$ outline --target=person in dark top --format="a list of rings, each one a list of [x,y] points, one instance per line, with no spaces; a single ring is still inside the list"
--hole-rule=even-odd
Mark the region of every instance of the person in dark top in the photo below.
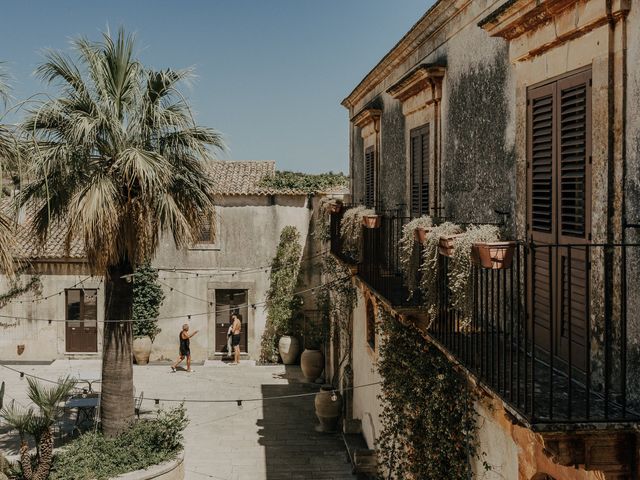
[[[182,361],[185,357],[187,360],[187,372],[194,372],[191,368],[190,340],[190,338],[197,334],[199,330],[195,330],[193,333],[189,334],[189,324],[184,324],[181,331],[179,335],[179,359],[176,363],[171,366],[172,371],[175,372],[177,367]]]

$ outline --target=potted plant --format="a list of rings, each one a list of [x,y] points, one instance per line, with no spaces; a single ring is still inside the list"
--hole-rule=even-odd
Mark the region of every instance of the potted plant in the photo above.
[[[153,342],[161,330],[157,324],[160,307],[165,297],[162,289],[159,283],[157,270],[152,267],[149,260],[138,267],[132,276],[133,285],[132,326],[134,339],[133,344],[133,354],[137,364],[143,365],[148,363],[151,352]]]
[[[510,268],[513,258],[516,246],[516,242],[512,241],[508,241],[504,242],[476,242],[473,246],[477,256],[477,261],[475,262],[484,268],[493,269],[506,269]]]
[[[341,220],[340,227],[340,236],[342,241],[343,253],[357,261],[360,257],[361,251],[361,246],[363,219],[365,215],[375,215],[375,212],[361,205],[354,207],[346,210]]]
[[[343,206],[343,202],[341,200],[337,199],[333,199],[329,201],[328,205],[328,209],[330,214],[337,214],[341,211]]]
[[[362,225],[366,228],[372,229],[379,228],[381,224],[381,216],[376,214],[373,210],[369,210],[362,215]]]
[[[301,368],[304,376],[308,381],[313,382],[321,375],[324,369],[324,356],[321,349],[323,338],[323,333],[321,328],[315,322],[307,321],[303,332],[305,348],[301,356]]]
[[[439,237],[439,253],[444,256],[448,257],[452,257],[456,246],[456,240],[463,234],[457,233],[453,234],[446,234]]]
[[[420,284],[424,305],[431,321],[437,316],[438,302],[439,298],[437,288],[439,259],[440,251],[439,246],[441,237],[459,234],[462,230],[459,226],[450,222],[445,222],[432,228],[423,246],[422,257]]]
[[[470,324],[473,313],[473,282],[471,281],[473,245],[488,242],[496,242],[499,238],[499,231],[497,227],[492,225],[471,226],[469,229],[455,238],[455,248],[453,251],[449,265],[448,273],[449,287],[451,291],[451,306],[459,311],[462,317],[461,324],[463,326]]]
[[[416,290],[418,280],[417,275],[420,265],[420,255],[416,245],[416,237],[419,231],[424,232],[428,229],[432,229],[432,219],[428,216],[422,216],[411,221],[404,226],[402,231],[402,235],[399,242],[399,252],[400,268],[403,274],[405,283],[411,294]]]

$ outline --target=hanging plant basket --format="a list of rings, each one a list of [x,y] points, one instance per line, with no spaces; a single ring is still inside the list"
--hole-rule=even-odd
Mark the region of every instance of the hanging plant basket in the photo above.
[[[414,237],[415,241],[421,244],[425,243],[429,234],[432,230],[432,228],[429,228],[419,227],[414,230]]]
[[[477,250],[478,262],[483,268],[494,269],[507,269],[511,266],[515,250],[516,244],[513,240],[506,242],[493,242],[477,243],[473,245],[472,250]]]
[[[364,215],[362,218],[362,223],[365,228],[373,229],[378,228],[380,227],[381,223],[381,216],[379,215]]]
[[[455,242],[458,237],[464,234],[455,234],[451,235],[445,235],[440,237],[439,242],[439,250],[440,254],[447,257],[451,257],[455,248]]]
[[[337,214],[341,212],[343,206],[343,202],[339,200],[333,200],[335,201],[331,201],[328,205],[329,213],[332,214]]]

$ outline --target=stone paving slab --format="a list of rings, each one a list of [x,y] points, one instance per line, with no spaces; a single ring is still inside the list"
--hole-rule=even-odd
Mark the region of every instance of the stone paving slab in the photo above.
[[[156,408],[154,399],[231,399],[233,403],[186,403],[190,422],[185,432],[185,467],[187,479],[242,480],[286,480],[309,479],[354,480],[341,435],[317,433],[314,428],[317,423],[314,413],[313,396],[274,400],[244,401],[242,407],[238,407],[234,400],[259,399],[277,396],[316,392],[319,386],[303,382],[299,367],[269,366],[254,366],[250,362],[237,366],[224,365],[220,362],[211,361],[196,368],[194,373],[178,372],[172,373],[166,365],[134,366],[134,382],[137,392],[144,392],[143,414],[152,414]],[[15,367],[27,373],[51,379],[79,372],[100,371],[100,362],[96,360],[64,360],[48,365],[23,365]],[[7,383],[7,395],[27,404],[26,383],[16,374],[0,368],[0,380]],[[17,453],[17,439],[0,428],[0,449],[9,454]],[[160,408],[168,408],[176,403],[160,401]]]

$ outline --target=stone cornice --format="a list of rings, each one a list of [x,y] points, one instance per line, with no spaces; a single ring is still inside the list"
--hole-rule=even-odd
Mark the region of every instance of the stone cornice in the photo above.
[[[446,69],[442,66],[423,64],[413,70],[389,88],[387,91],[392,97],[403,102],[421,91],[434,86],[440,87]]]
[[[571,21],[562,24],[555,40],[531,49],[532,55],[537,55],[563,41],[580,36],[606,23],[611,19],[616,19],[627,14],[630,7],[628,0],[559,0],[509,0],[477,24],[492,36],[513,40],[528,32],[536,30],[554,21],[564,14],[570,13],[574,15]]]
[[[367,125],[373,122],[375,126],[380,118],[382,111],[379,109],[370,108],[366,108],[361,111],[352,118],[352,121],[356,127],[362,128]]]
[[[466,5],[473,0],[468,0],[463,4],[455,0],[438,0],[364,78],[356,87],[341,103],[345,108],[352,108],[369,92],[386,77],[400,64],[405,60],[427,39],[463,10]]]

